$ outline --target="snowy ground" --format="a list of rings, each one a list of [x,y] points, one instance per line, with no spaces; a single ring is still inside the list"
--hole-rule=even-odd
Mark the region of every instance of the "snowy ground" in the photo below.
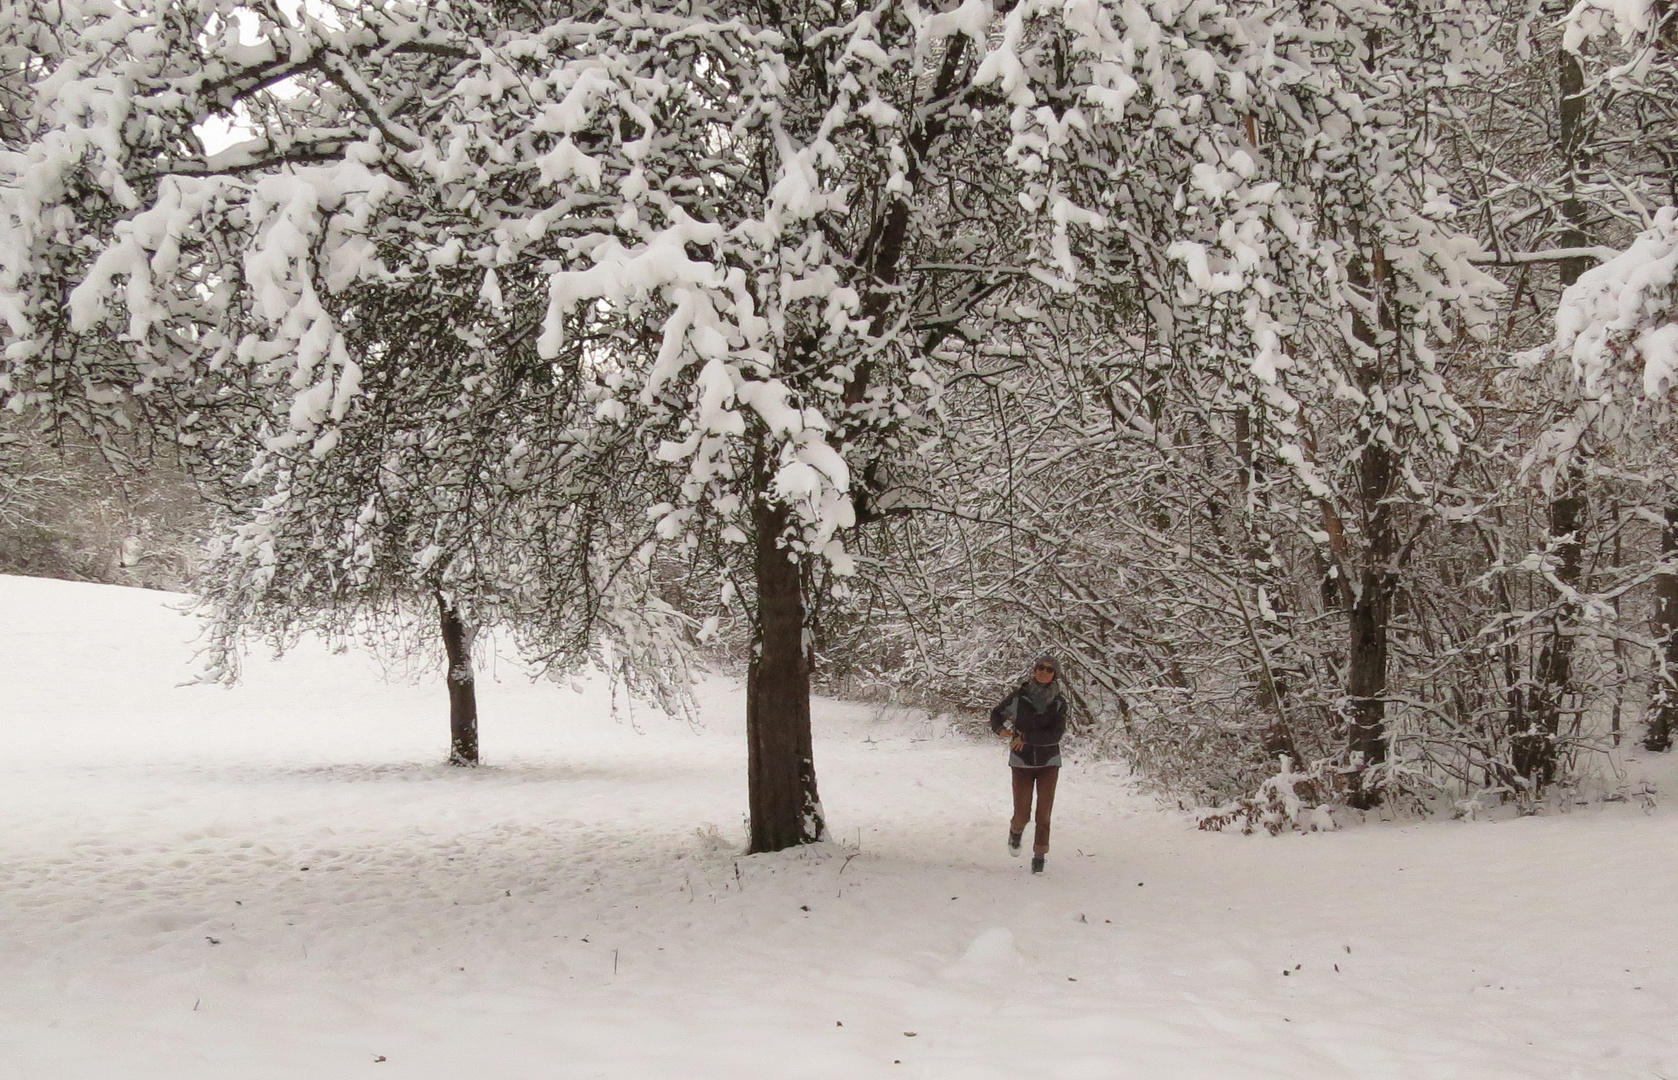
[[[817,706],[817,768],[836,843],[796,853],[741,858],[744,757],[739,689],[721,680],[708,685],[700,730],[638,710],[634,726],[611,718],[602,692],[531,685],[509,667],[481,688],[487,767],[473,772],[441,768],[442,690],[383,682],[369,660],[305,648],[277,664],[255,659],[240,689],[187,688],[190,626],[161,594],[0,576],[0,755],[0,1076],[8,1080],[392,1077],[855,1078],[1678,1077],[1672,1018],[1678,986],[1678,828],[1670,811],[1614,806],[1501,823],[1377,824],[1328,835],[1255,838],[1202,833],[1133,792],[1111,768],[1069,768],[1063,777],[1050,872],[1036,880],[1002,851],[1007,780],[1001,752],[900,714],[829,702]]]

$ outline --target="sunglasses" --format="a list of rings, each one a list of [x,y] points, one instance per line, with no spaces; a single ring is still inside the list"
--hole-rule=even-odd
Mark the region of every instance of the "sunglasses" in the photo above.
[[[1046,671],[1054,674],[1057,670],[1052,666],[1039,664],[1034,667],[1034,671]]]

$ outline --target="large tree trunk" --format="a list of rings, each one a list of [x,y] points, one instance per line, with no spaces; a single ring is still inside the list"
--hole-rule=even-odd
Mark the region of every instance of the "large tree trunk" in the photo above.
[[[1390,506],[1385,500],[1393,478],[1393,453],[1371,437],[1360,458],[1361,495],[1367,517],[1366,533],[1358,588],[1349,612],[1348,666],[1346,689],[1348,701],[1347,749],[1357,782],[1349,794],[1350,804],[1366,809],[1380,803],[1380,792],[1369,785],[1366,774],[1369,767],[1387,760],[1387,734],[1385,727],[1388,645],[1393,599],[1399,581],[1395,566],[1399,539]]]
[[[1370,781],[1368,769],[1387,760],[1387,733],[1385,727],[1388,645],[1393,599],[1399,585],[1397,524],[1390,499],[1397,473],[1394,449],[1380,440],[1378,418],[1370,420],[1358,461],[1358,498],[1364,541],[1359,559],[1357,587],[1348,604],[1347,721],[1347,754],[1351,770],[1348,800],[1355,808],[1371,808],[1381,801],[1380,791]],[[1380,383],[1382,371],[1381,349],[1394,332],[1385,293],[1388,274],[1384,259],[1377,249],[1367,270],[1355,263],[1350,269],[1353,283],[1369,289],[1377,310],[1374,324],[1360,312],[1353,312],[1352,327],[1355,339],[1373,353],[1359,364],[1358,381],[1366,394]]]
[[[1678,573],[1668,570],[1655,576],[1655,627],[1658,635],[1654,665],[1655,685],[1649,711],[1648,729],[1644,741],[1645,748],[1654,751],[1669,751],[1678,728]],[[1678,506],[1667,506],[1662,541],[1662,556],[1667,561],[1678,559]]]
[[[438,598],[442,635],[447,658],[447,682],[450,704],[450,741],[449,764],[461,766],[476,766],[479,762],[479,753],[475,683],[471,651],[476,631],[462,620],[457,609],[439,593]]]
[[[805,610],[801,570],[779,542],[789,519],[784,506],[760,500],[755,513],[756,539],[754,567],[757,589],[755,647],[748,671],[747,688],[748,767],[751,852],[769,852],[822,840],[826,830],[814,772],[810,712],[810,661],[805,639]]]

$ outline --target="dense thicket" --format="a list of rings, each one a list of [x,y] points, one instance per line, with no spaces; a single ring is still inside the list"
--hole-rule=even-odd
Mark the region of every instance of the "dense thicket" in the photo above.
[[[0,572],[181,591],[193,584],[202,544],[212,530],[212,510],[171,448],[136,439],[98,445],[68,430],[43,431],[33,418],[0,412]]]
[[[1162,789],[1192,804],[1219,804],[1259,792],[1286,754],[1307,797],[1364,801],[1347,782],[1368,764],[1359,729],[1380,721],[1378,793],[1408,803],[1533,796],[1605,769],[1602,753],[1634,737],[1662,750],[1671,742],[1673,641],[1670,393],[1672,294],[1672,96],[1673,9],[1651,4],[1640,32],[1601,34],[1612,21],[1587,7],[1568,28],[1522,4],[1407,8],[1427,24],[1400,29],[1406,8],[1395,8],[1380,55],[1405,62],[1359,99],[1381,99],[1414,144],[1411,176],[1342,175],[1348,185],[1421,184],[1474,243],[1464,262],[1489,275],[1433,348],[1405,357],[1402,337],[1423,320],[1413,291],[1381,289],[1381,262],[1426,239],[1381,221],[1386,237],[1361,289],[1371,313],[1340,316],[1355,357],[1312,387],[1205,367],[1242,334],[1201,330],[1191,356],[1147,336],[1158,320],[1085,339],[1053,365],[1006,367],[966,396],[950,475],[967,471],[968,503],[878,539],[882,585],[858,614],[872,647],[850,661],[873,678],[977,706],[1003,671],[1049,642],[1068,657],[1084,704],[1082,735],[1094,751],[1123,753]],[[1357,196],[1321,189],[1316,224],[1347,214],[1344,236],[1359,232]],[[1382,629],[1379,694],[1357,681],[1357,651]],[[1271,134],[1277,169],[1301,158]],[[1290,388],[1294,401],[1277,409],[1272,385]],[[1333,318],[1313,318],[1302,331],[1335,330]],[[1640,236],[1631,253],[1586,272]]]

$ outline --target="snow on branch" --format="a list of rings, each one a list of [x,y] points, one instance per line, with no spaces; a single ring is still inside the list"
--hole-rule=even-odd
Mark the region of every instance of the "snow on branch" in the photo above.
[[[1589,398],[1611,397],[1625,383],[1636,387],[1646,401],[1661,401],[1678,383],[1678,257],[1678,208],[1664,207],[1658,212],[1652,225],[1635,239],[1628,249],[1582,275],[1564,292],[1556,317],[1555,353],[1568,357]]]

